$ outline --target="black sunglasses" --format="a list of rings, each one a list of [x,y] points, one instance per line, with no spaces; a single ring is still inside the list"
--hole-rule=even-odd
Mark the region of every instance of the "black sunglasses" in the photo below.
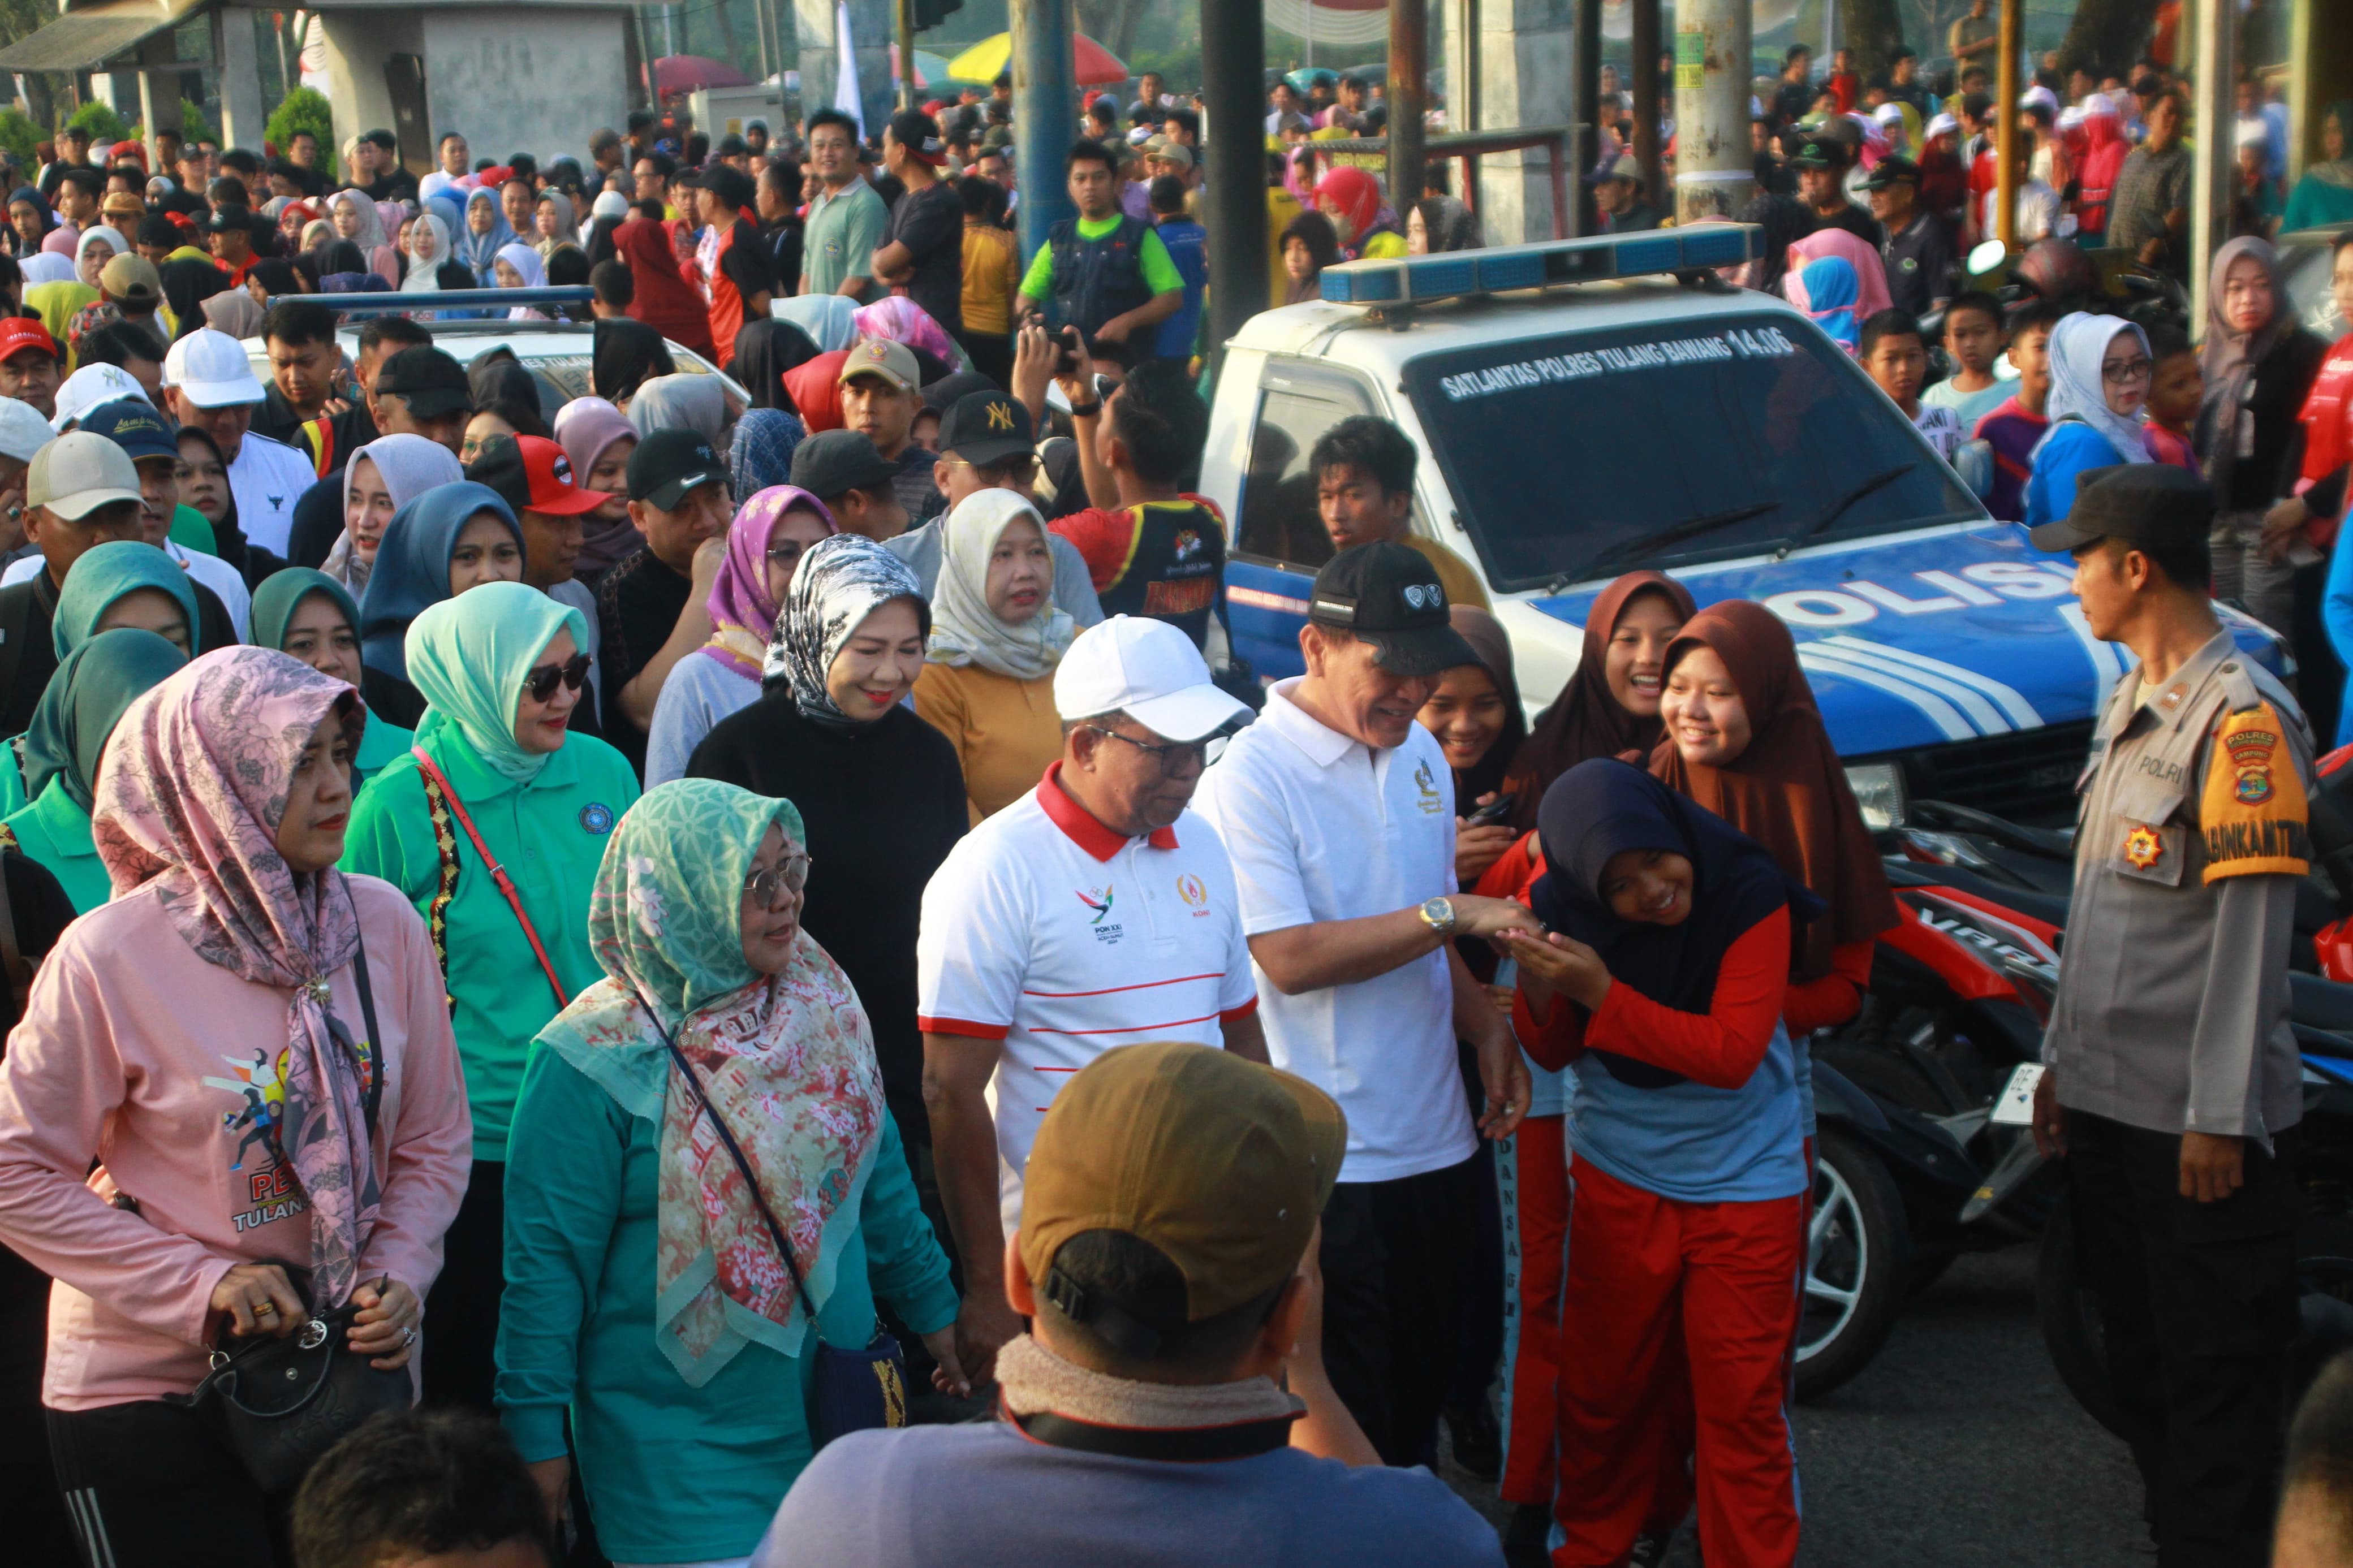
[[[533,701],[545,702],[552,697],[559,681],[567,689],[576,691],[582,688],[591,664],[591,657],[584,653],[576,653],[572,658],[560,665],[551,664],[535,668],[526,673],[522,689]]]

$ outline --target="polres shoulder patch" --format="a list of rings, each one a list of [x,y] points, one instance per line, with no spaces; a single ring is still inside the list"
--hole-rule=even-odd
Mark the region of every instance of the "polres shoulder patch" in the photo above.
[[[2308,802],[2280,715],[2269,701],[2226,714],[2214,734],[2200,805],[2200,819],[2208,862],[2202,877],[2206,883],[2239,875],[2305,875],[2309,868]]]

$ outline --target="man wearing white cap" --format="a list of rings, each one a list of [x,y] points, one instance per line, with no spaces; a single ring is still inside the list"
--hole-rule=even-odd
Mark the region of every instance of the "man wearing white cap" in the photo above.
[[[58,391],[52,425],[54,433],[62,434],[78,426],[85,414],[102,404],[130,397],[150,402],[144,389],[129,371],[119,365],[100,363],[85,363],[66,379]]]
[[[1121,616],[1089,629],[1074,641],[1054,676],[1065,751],[1029,795],[989,817],[957,844],[925,888],[918,947],[918,1016],[925,1047],[924,1087],[941,1194],[965,1274],[958,1351],[975,1381],[987,1376],[997,1350],[1022,1328],[1003,1296],[1004,1238],[1019,1226],[1023,1169],[1037,1129],[1061,1082],[1113,1047],[1170,1040],[1220,1046],[1262,1063],[1268,1058],[1232,869],[1219,834],[1187,807],[1204,771],[1208,743],[1250,720],[1248,707],[1218,689],[1192,641],[1167,622]]]
[[[101,543],[140,539],[141,490],[134,463],[123,447],[98,434],[79,431],[53,438],[35,454],[26,471],[25,527],[29,542],[40,550],[45,567],[29,581],[0,589],[0,738],[13,737],[27,729],[35,706],[59,662],[50,633],[58,595],[69,570],[83,553]]]
[[[164,364],[165,395],[170,412],[180,424],[197,426],[212,437],[226,461],[240,528],[249,543],[282,556],[286,552],[295,504],[317,479],[310,461],[291,447],[249,431],[254,412],[266,395],[237,340],[217,331],[203,329],[182,337],[170,347]]]
[[[24,541],[23,520],[26,474],[31,460],[54,436],[47,420],[31,405],[14,398],[0,397],[0,555],[14,552]]]

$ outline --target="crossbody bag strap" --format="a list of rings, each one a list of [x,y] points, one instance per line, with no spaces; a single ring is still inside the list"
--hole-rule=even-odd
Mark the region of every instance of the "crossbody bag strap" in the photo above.
[[[633,987],[633,993],[665,1044],[668,1053],[692,1089],[700,1105],[742,1176],[751,1198],[762,1216],[796,1289],[797,1297],[821,1344],[824,1337],[788,1238],[766,1203],[748,1161],[733,1134],[711,1101],[697,1074],[649,1003]]]
[[[427,785],[429,804],[435,791],[467,836],[509,905],[534,952],[554,996],[559,1011],[568,1005],[569,998],[509,876],[490,851],[463,805],[444,774],[420,745],[411,749]],[[445,880],[453,858],[444,856]]]
[[[355,943],[353,973],[367,1036],[369,1074],[363,1105],[364,1119],[372,1136],[375,1130],[385,1081],[388,1074],[388,1056],[375,1010],[362,926],[356,902],[346,878],[343,885],[353,914]],[[0,898],[5,898],[5,889],[0,889]]]

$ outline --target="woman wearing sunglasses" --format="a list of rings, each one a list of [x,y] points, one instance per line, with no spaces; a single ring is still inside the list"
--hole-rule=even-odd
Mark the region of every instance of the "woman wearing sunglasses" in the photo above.
[[[628,762],[605,742],[568,731],[585,686],[589,660],[578,649],[586,629],[580,613],[519,582],[496,581],[428,606],[405,636],[406,670],[427,702],[412,751],[378,773],[355,805],[343,868],[394,882],[426,919],[446,981],[473,1121],[473,1173],[465,1202],[446,1239],[444,1275],[427,1308],[436,1314],[436,1349],[423,1380],[426,1401],[490,1407],[501,1289],[506,1143],[532,1038],[601,972],[587,938],[587,904],[611,830],[639,793]]]
[[[700,650],[677,663],[661,689],[648,736],[645,776],[648,787],[684,776],[694,749],[717,722],[754,701],[760,695],[762,668],[777,618],[805,551],[839,530],[829,510],[809,491],[779,484],[753,493],[737,510],[727,532],[726,551],[706,601],[714,631]]]

